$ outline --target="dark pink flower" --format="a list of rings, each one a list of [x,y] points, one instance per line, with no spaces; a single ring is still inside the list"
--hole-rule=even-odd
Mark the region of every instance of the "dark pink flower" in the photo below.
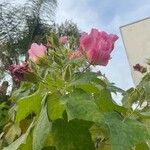
[[[98,65],[106,66],[107,65],[110,58],[110,55],[112,51],[114,48],[114,44],[115,42],[118,38],[118,36],[113,34],[107,34],[106,32],[102,31],[101,32],[96,29],[92,29],[90,34],[85,33],[83,34],[82,35],[80,39],[80,47],[81,51],[85,53],[87,57],[87,58],[91,64]]]
[[[37,62],[46,55],[47,48],[42,44],[38,45],[37,43],[34,43],[30,46],[32,47],[28,50],[29,58],[30,60],[34,62]]]
[[[9,68],[9,72],[10,70],[11,74],[15,81],[21,81],[25,79],[25,74],[29,73],[30,71],[29,65],[27,63],[23,63],[23,64],[18,65],[12,64]]]
[[[61,36],[59,39],[59,43],[62,44],[66,44],[68,41],[68,37],[66,36]]]
[[[134,70],[142,73],[146,73],[147,71],[147,69],[143,66],[139,64],[135,64],[137,65],[133,66]]]
[[[76,51],[72,51],[69,55],[69,59],[71,59],[78,58],[82,56],[82,54],[80,50],[74,50]]]

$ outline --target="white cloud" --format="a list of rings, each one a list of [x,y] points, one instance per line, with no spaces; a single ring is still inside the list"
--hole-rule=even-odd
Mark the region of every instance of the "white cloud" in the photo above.
[[[56,20],[59,23],[63,22],[67,19],[68,20],[72,20],[78,24],[81,29],[82,30],[87,31],[92,27],[96,25],[97,25],[97,21],[99,18],[97,17],[99,17],[97,12],[92,10],[93,9],[88,9],[89,7],[87,2],[85,1],[87,0],[82,0],[79,2],[74,1],[76,0],[66,0],[65,2],[63,1],[59,2],[59,6],[57,11]]]

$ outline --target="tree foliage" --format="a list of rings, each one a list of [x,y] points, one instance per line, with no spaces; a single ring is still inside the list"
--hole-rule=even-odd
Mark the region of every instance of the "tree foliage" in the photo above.
[[[24,56],[28,48],[33,41],[37,41],[45,33],[44,30],[46,26],[52,23],[55,10],[57,5],[57,1],[55,0],[28,0],[22,5],[13,5],[13,2],[5,2],[0,3],[0,63],[0,67],[1,73],[4,73],[8,68],[10,64],[16,63],[16,64],[20,61],[20,57]]]
[[[26,1],[23,5],[15,5],[15,7],[12,3],[4,2],[0,4],[0,11],[1,17],[0,24],[1,28],[0,33],[0,50],[1,48],[0,57],[0,76],[2,79],[5,75],[9,66],[14,63],[16,64],[20,62],[24,56],[25,58],[27,50],[33,42],[41,43],[47,43],[47,41],[46,37],[50,35],[53,32],[58,34],[59,36],[68,35],[68,36],[72,42],[71,47],[75,49],[76,49],[79,42],[80,32],[81,32],[78,28],[76,24],[71,21],[66,21],[60,25],[55,23],[54,22],[54,18],[55,10],[57,5],[57,1],[53,0],[34,0],[30,1]]]

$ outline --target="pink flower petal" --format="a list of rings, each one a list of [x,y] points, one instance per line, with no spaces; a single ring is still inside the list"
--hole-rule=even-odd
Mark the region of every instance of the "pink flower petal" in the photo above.
[[[47,48],[43,45],[42,44],[38,45],[37,43],[34,43],[30,46],[32,47],[28,50],[29,58],[29,59],[33,61],[33,62],[37,62],[40,58],[43,58],[46,54]]]
[[[91,34],[83,34],[80,39],[80,49],[85,51],[85,52],[90,63],[97,65],[101,65],[105,66],[107,65],[110,58],[110,54],[114,48],[114,44],[115,42],[118,38],[118,36],[113,34],[107,34],[106,32],[102,31],[101,32],[96,29],[92,29],[90,33]]]

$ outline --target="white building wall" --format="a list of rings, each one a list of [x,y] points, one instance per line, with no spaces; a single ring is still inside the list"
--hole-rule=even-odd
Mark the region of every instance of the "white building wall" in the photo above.
[[[129,62],[131,68],[131,72],[132,74],[133,80],[136,86],[139,83],[143,75],[140,72],[134,71],[133,67],[134,65],[139,63],[140,64],[146,66],[146,62],[145,64],[147,58],[150,58],[150,18],[147,18],[140,21],[121,27],[121,32],[124,44],[127,54]]]

